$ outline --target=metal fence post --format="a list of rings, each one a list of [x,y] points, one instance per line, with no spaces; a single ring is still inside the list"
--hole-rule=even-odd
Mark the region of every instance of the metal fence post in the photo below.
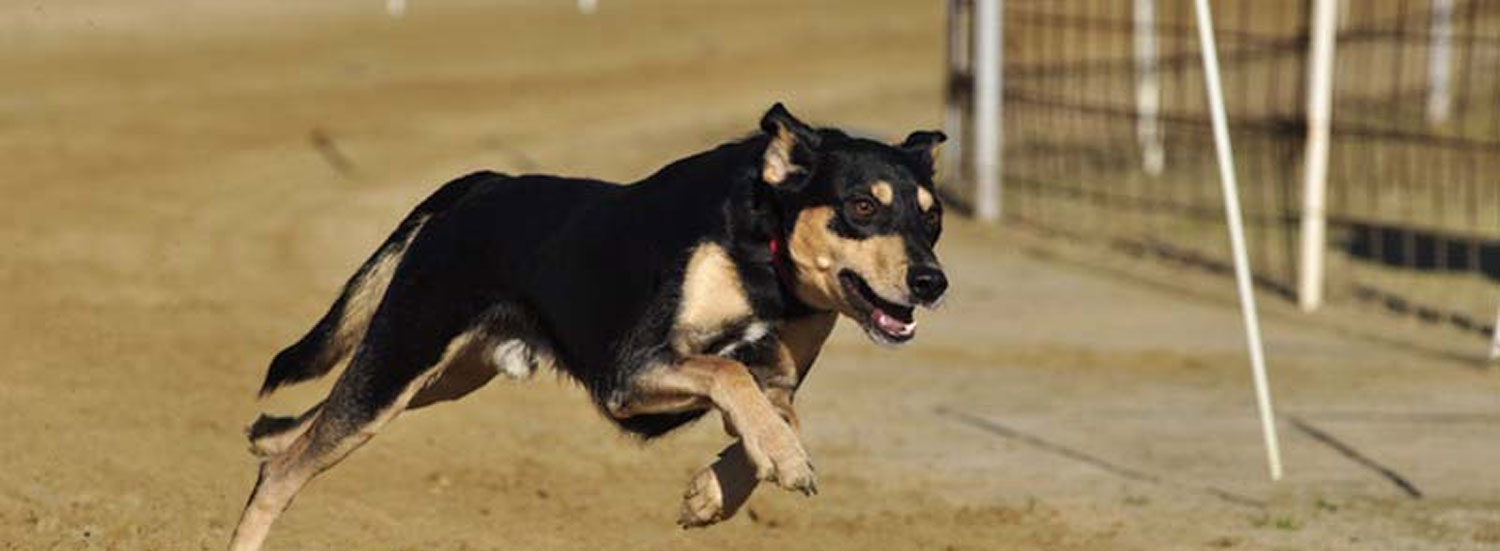
[[[1311,50],[1309,56],[1307,110],[1307,130],[1303,180],[1304,190],[1298,279],[1298,300],[1300,308],[1305,311],[1315,311],[1322,303],[1326,241],[1326,184],[1328,168],[1334,60],[1338,3],[1334,0],[1315,0],[1311,30]]]
[[[1447,122],[1451,114],[1452,95],[1450,87],[1453,26],[1453,0],[1432,0],[1430,8],[1430,36],[1428,64],[1427,115],[1429,123],[1440,124]]]
[[[975,87],[974,101],[975,123],[971,153],[974,165],[975,189],[975,214],[980,220],[994,222],[1001,218],[1001,157],[1003,133],[1001,113],[1003,82],[1003,0],[976,0],[974,13],[975,45],[974,63]]]
[[[1156,0],[1135,0],[1133,24],[1136,85],[1137,137],[1141,150],[1143,170],[1149,175],[1159,176],[1164,168],[1164,146],[1159,115],[1161,99],[1156,32]]]

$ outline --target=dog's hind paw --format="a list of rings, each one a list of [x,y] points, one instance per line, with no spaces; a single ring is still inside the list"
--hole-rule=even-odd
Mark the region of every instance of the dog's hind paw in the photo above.
[[[678,524],[684,528],[697,528],[712,525],[728,518],[732,511],[726,512],[723,491],[712,468],[705,468],[696,475],[689,484],[684,496]]]
[[[759,483],[757,469],[749,458],[743,442],[736,442],[721,452],[714,462],[694,475],[684,494],[679,524],[685,528],[705,527],[732,517],[747,501]]]

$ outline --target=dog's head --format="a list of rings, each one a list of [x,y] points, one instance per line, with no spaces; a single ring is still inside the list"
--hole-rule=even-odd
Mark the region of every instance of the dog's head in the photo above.
[[[943,208],[932,184],[934,149],[946,138],[940,131],[915,131],[897,146],[850,136],[834,129],[815,129],[796,119],[779,102],[762,117],[761,129],[768,137],[760,178],[773,188],[782,212],[794,290],[800,300],[816,308],[837,311],[860,323],[872,340],[884,344],[901,344],[915,336],[914,306],[934,307],[941,301],[948,283],[933,250],[941,232]]]

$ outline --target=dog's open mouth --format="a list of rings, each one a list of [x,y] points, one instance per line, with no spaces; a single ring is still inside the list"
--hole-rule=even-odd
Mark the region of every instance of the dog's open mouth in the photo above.
[[[872,290],[864,279],[846,268],[839,273],[839,279],[850,302],[863,317],[858,320],[868,333],[878,341],[891,344],[905,343],[914,336],[917,325],[913,317],[913,307],[892,303],[882,298]]]

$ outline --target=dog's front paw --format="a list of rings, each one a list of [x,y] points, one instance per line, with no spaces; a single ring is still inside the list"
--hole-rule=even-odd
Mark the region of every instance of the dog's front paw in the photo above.
[[[677,523],[684,528],[692,528],[705,527],[719,522],[727,518],[732,512],[726,511],[722,486],[712,467],[702,469],[690,482],[683,498],[682,510]]]
[[[760,442],[745,441],[747,452],[755,466],[757,478],[761,480],[773,481],[785,489],[798,491],[809,496],[817,493],[815,472],[809,456],[799,441],[789,428],[783,425],[784,430],[773,432],[770,438]]]

